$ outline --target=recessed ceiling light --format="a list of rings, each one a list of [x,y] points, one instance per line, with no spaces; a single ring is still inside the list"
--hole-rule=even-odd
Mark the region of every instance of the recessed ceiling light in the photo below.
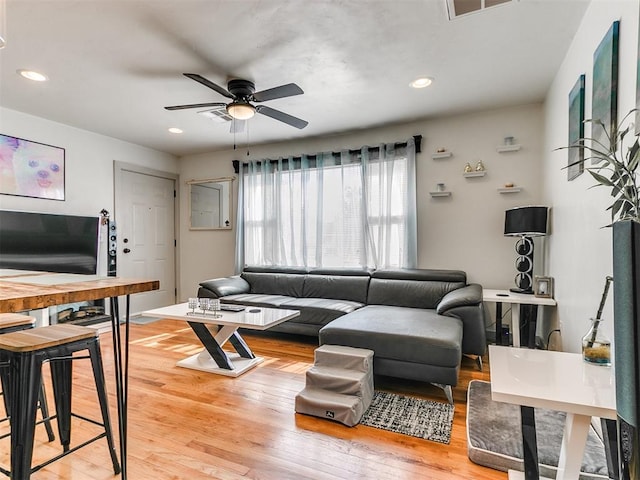
[[[412,88],[417,88],[415,89],[423,88],[427,87],[431,85],[433,81],[433,78],[429,77],[422,77],[416,79],[409,84]]]
[[[16,72],[23,77],[33,81],[43,82],[48,80],[47,76],[41,73],[35,71],[23,69],[20,69]]]
[[[168,129],[169,132],[175,134],[179,134],[183,133],[183,130],[179,128],[173,127],[172,127]]]

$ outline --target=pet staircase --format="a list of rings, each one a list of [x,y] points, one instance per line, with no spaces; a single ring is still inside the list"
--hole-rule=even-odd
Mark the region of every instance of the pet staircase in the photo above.
[[[314,364],[306,373],[306,386],[295,398],[295,412],[334,420],[349,426],[353,426],[357,424],[371,403],[374,391],[373,374],[373,350],[334,345],[324,345],[315,350],[315,359]]]

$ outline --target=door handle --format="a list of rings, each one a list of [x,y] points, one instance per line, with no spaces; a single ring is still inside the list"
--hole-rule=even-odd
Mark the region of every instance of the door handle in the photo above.
[[[123,252],[126,254],[131,252],[132,251],[128,248],[124,248]]]

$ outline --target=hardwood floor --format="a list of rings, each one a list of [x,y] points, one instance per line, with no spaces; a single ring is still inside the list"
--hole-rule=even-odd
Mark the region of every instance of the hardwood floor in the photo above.
[[[473,360],[464,357],[459,385],[454,389],[455,411],[451,443],[446,445],[362,426],[350,428],[331,421],[294,414],[294,397],[304,386],[304,373],[312,363],[317,341],[282,335],[242,334],[256,354],[265,357],[265,363],[236,379],[175,367],[176,361],[200,350],[201,346],[188,326],[182,322],[162,320],[145,325],[131,325],[128,477],[133,480],[170,479],[190,480],[209,479],[231,480],[250,479],[258,480],[427,479],[505,480],[507,474],[473,464],[468,460],[466,438],[466,386],[471,379],[489,379],[487,359],[484,372],[479,372]],[[32,479],[99,480],[115,478],[111,468],[105,440],[100,440],[35,473]],[[98,419],[98,407],[88,360],[74,362],[74,411]],[[376,378],[376,388],[442,401],[446,401],[442,390],[427,384]],[[116,425],[111,334],[102,334],[101,339],[113,420]],[[57,440],[48,444],[41,425],[37,431],[34,464],[59,452]],[[89,437],[97,428],[85,421],[73,421],[72,446]],[[3,438],[0,449],[0,463],[7,468],[9,461],[9,440]]]

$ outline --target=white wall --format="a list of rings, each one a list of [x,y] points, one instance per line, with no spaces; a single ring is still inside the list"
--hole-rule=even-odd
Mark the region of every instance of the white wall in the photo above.
[[[114,160],[125,162],[177,174],[178,168],[177,158],[171,155],[112,138],[12,110],[0,108],[0,133],[65,148],[65,201],[60,201],[4,195],[0,195],[0,209],[91,216],[99,216],[102,208],[114,215],[114,199],[113,164]],[[106,257],[100,261],[106,262]]]
[[[231,160],[259,159],[353,148],[385,142],[403,141],[413,135],[423,135],[422,150],[417,159],[418,231],[418,261],[421,268],[465,269],[471,282],[479,282],[487,288],[509,288],[513,285],[515,253],[514,240],[503,236],[504,210],[514,206],[539,204],[541,196],[541,173],[542,105],[522,106],[421,121],[372,130],[361,131],[333,137],[251,147],[249,158],[243,149],[183,157],[180,162],[180,174],[182,181],[228,176],[233,174]],[[233,231],[188,231],[188,189],[181,188],[181,203],[180,260],[182,281],[180,290],[185,297],[195,295],[199,281],[234,273],[235,224]],[[465,163],[470,162],[473,166],[481,159],[487,170],[486,177],[465,179],[462,175]],[[495,149],[509,134],[524,146],[520,152],[500,154]],[[428,191],[435,191],[437,182],[442,182],[454,193],[448,198],[431,198]],[[496,190],[508,181],[523,187],[523,192],[514,194],[499,194]],[[434,161],[431,156],[441,146],[453,152],[453,158]]]
[[[4,195],[0,195],[0,209],[82,215],[99,215],[100,210],[104,208],[113,213],[113,160],[120,161],[174,173],[178,171],[177,158],[171,155],[109,137],[12,110],[0,108],[0,133],[65,148],[65,201],[57,201]]]
[[[620,20],[620,43],[618,101],[619,119],[635,106],[636,63],[638,44],[638,0],[605,1],[594,0],[585,14],[582,24],[546,98],[544,112],[544,162],[543,197],[553,208],[551,225],[552,233],[549,237],[548,273],[555,278],[558,320],[562,331],[563,350],[579,352],[581,338],[589,328],[589,318],[595,316],[600,302],[606,276],[612,274],[612,230],[602,227],[610,223],[610,216],[606,209],[610,203],[609,190],[602,188],[588,189],[594,183],[588,172],[568,183],[565,171],[560,169],[567,163],[567,151],[553,151],[559,147],[567,145],[568,127],[568,94],[580,74],[586,73],[585,116],[590,119],[593,53],[614,20]],[[603,315],[605,332],[613,340],[612,311],[613,296],[610,295]],[[588,127],[584,133],[588,136],[590,131]]]

